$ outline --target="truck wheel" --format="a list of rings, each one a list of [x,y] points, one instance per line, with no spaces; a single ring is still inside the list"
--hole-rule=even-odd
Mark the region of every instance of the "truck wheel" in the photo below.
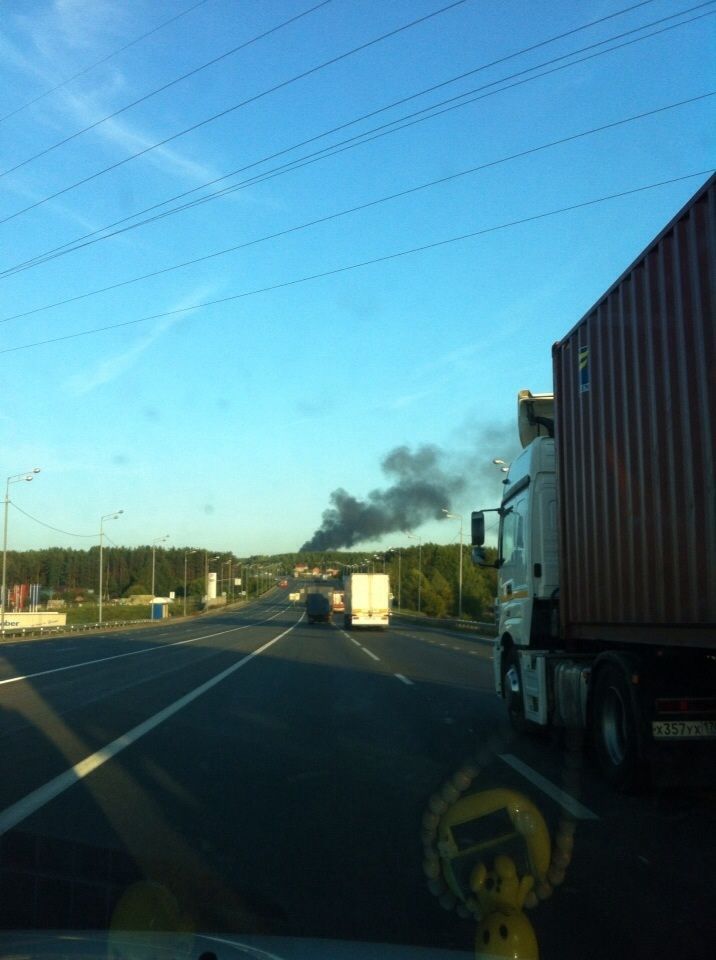
[[[592,710],[592,730],[594,751],[601,771],[606,780],[621,792],[631,792],[639,786],[643,776],[643,768],[640,755],[637,722],[629,682],[623,671],[613,664],[607,664],[598,675],[594,690]]]

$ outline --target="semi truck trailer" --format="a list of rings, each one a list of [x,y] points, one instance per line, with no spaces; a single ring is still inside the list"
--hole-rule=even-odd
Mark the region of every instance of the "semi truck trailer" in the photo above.
[[[708,763],[716,733],[716,366],[715,259],[716,185],[713,176],[565,337],[552,346],[553,393],[518,393],[518,429],[522,450],[509,468],[497,514],[500,518],[496,561],[484,550],[486,509],[472,513],[473,560],[478,564],[497,566],[498,633],[494,653],[494,682],[516,728],[556,726],[585,728],[604,776],[619,789],[633,789],[658,762],[686,753]]]

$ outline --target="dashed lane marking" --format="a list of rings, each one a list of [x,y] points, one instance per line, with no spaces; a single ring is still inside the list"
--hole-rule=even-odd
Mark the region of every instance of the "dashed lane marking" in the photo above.
[[[414,685],[414,682],[400,673],[394,673],[395,677],[399,679],[402,682],[407,685]]]
[[[501,759],[537,787],[545,794],[555,801],[565,810],[577,819],[584,820],[596,820],[601,819],[595,813],[518,758],[511,754],[500,754]]]
[[[380,661],[380,657],[376,655],[371,651],[365,647],[361,645],[361,649],[369,656],[374,660],[376,661]]]
[[[303,619],[303,615],[292,626],[227,668],[156,713],[97,751],[30,793],[0,813],[0,836],[11,829],[111,759],[235,672],[240,669],[291,632]]]

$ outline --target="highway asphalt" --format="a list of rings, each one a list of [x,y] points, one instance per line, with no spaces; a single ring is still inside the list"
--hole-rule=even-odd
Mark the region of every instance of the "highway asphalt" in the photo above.
[[[491,648],[455,631],[397,618],[385,632],[346,631],[340,623],[308,625],[284,590],[276,590],[253,605],[188,621],[120,632],[1,644],[0,653],[0,928],[106,927],[118,907],[141,924],[149,903],[186,927],[212,932],[305,936],[470,949],[475,925],[442,908],[428,891],[422,869],[421,820],[431,795],[468,759],[477,758],[482,768],[473,789],[508,787],[525,793],[539,806],[553,832],[567,810],[576,823],[574,855],[563,884],[531,914],[544,957],[707,957],[715,940],[716,804],[713,792],[696,783],[625,798],[612,793],[561,737],[515,737],[492,690]],[[133,908],[126,891],[148,882],[139,892]]]

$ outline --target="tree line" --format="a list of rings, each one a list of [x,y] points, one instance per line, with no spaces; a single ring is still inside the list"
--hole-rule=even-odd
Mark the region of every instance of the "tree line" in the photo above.
[[[277,555],[270,559],[286,565],[305,562],[310,568],[336,565],[344,572],[353,565],[359,570],[370,570],[389,574],[395,604],[403,609],[421,612],[434,617],[458,616],[459,607],[459,582],[460,546],[425,543],[421,547],[415,546],[384,551],[332,551]],[[469,548],[463,546],[462,611],[465,617],[478,620],[492,619],[496,587],[496,572],[494,568],[477,567],[472,563]],[[488,549],[486,555],[492,562],[496,557],[496,551]]]
[[[219,592],[226,590],[230,595],[246,588],[252,596],[275,578],[291,574],[297,564],[306,564],[311,568],[337,568],[344,574],[355,568],[389,574],[395,605],[436,617],[457,616],[459,603],[459,546],[424,543],[421,548],[414,546],[386,551],[335,551],[279,554],[243,557],[197,548],[157,548],[155,552],[155,595],[165,596],[173,591],[178,598],[184,596],[184,565],[186,556],[187,595],[197,597],[205,593],[206,561],[217,575]],[[42,600],[61,598],[69,601],[97,594],[99,579],[99,546],[86,550],[56,547],[36,550],[8,552],[7,584],[10,588],[17,583],[40,583]],[[152,546],[105,547],[103,553],[103,592],[106,599],[150,593],[152,580]],[[496,581],[494,569],[474,567],[468,549],[463,547],[462,615],[480,620],[492,617]],[[234,577],[241,577],[242,587],[234,587]]]
[[[97,593],[99,584],[99,546],[87,550],[56,547],[36,550],[8,552],[7,583],[9,588],[18,583],[40,583],[42,600],[57,598],[72,600]],[[178,597],[184,594],[185,555],[186,557],[187,595],[201,596],[205,593],[207,560],[210,570],[217,573],[219,591],[234,592],[233,579],[238,576],[256,592],[257,575],[269,576],[268,565],[239,560],[235,555],[188,547],[155,550],[154,575],[155,595],[164,597],[173,591]],[[106,599],[151,593],[152,581],[152,546],[104,547],[103,552],[103,593]]]

